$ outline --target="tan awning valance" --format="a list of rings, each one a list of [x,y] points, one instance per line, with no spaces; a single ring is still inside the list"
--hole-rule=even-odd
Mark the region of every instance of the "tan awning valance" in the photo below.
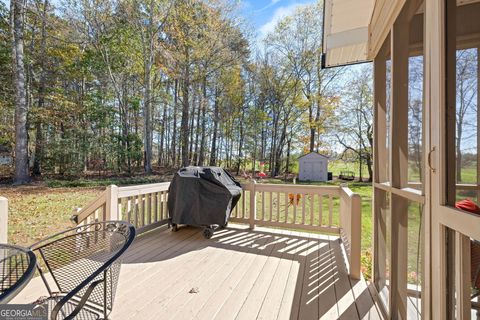
[[[324,35],[323,51],[324,55],[323,63],[325,67],[330,67],[368,61],[369,26],[374,6],[374,0],[325,0]]]

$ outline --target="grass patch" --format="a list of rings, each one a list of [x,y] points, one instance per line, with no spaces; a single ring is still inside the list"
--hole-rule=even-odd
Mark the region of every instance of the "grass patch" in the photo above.
[[[333,160],[335,161],[330,161],[328,165],[328,171],[333,173],[333,176],[337,176],[343,171],[350,171],[354,172],[356,177],[359,177],[360,171],[360,166],[358,162],[346,162],[342,160]],[[368,169],[366,165],[362,165],[362,175],[364,179],[368,179]]]
[[[45,181],[46,186],[50,188],[75,188],[80,187],[84,188],[101,187],[105,187],[113,184],[119,186],[134,185],[163,182],[167,181],[171,181],[173,175],[154,175],[150,176],[124,177],[91,178],[83,178],[61,179],[57,179],[47,178]]]
[[[70,220],[73,208],[83,206],[98,196],[100,189],[94,188],[58,188],[54,189],[43,187],[18,187],[16,188],[0,188],[0,195],[6,197],[9,201],[8,239],[9,243],[26,246],[40,240],[45,237],[70,227],[74,226]]]

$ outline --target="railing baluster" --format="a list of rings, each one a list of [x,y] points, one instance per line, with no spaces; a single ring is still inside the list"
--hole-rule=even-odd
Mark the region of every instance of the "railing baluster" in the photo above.
[[[126,206],[128,207],[126,207],[127,213],[127,220],[130,224],[132,220],[131,219],[131,197],[127,197],[127,202]]]
[[[117,199],[118,215],[118,220],[122,220],[123,214],[123,203],[123,199]]]
[[[164,218],[164,191],[161,191],[160,194],[160,220],[163,220]]]
[[[277,203],[277,215],[275,220],[276,222],[280,221],[280,209],[281,203],[280,192],[277,192],[277,199],[276,197]]]
[[[144,209],[147,220],[147,225],[150,225],[151,223],[151,194],[145,194],[145,209]]]
[[[296,224],[297,216],[297,199],[298,201],[297,194],[295,193],[293,193],[293,222],[291,223]]]
[[[168,208],[167,204],[169,193],[168,195],[168,191],[166,191],[165,194],[165,203],[164,201],[165,208],[164,212],[165,214],[165,218],[163,219],[168,219],[169,217]]]
[[[323,194],[319,194],[318,196],[319,202],[319,217],[318,226],[323,226]]]
[[[314,202],[315,194],[311,194],[310,197],[310,225],[314,226]]]
[[[285,192],[284,196],[285,202],[285,211],[284,216],[285,214],[284,223],[287,224],[288,222],[289,207],[289,203],[288,192]]]
[[[301,199],[302,203],[302,220],[301,222],[303,226],[305,223],[305,214],[306,210],[305,208],[306,198],[307,194],[303,194]]]
[[[157,193],[158,205],[157,213],[158,217],[158,221],[164,220],[163,219],[162,215],[163,213],[163,207],[162,196],[162,192],[159,192]]]
[[[245,217],[247,205],[246,207],[246,191],[244,190],[242,190],[242,219],[246,218]]]
[[[140,216],[141,222],[141,226],[144,226],[145,224],[145,199],[144,195],[139,195],[140,203],[139,201]]]
[[[262,211],[262,216],[261,220],[263,221],[267,220],[265,218],[265,193],[263,190],[261,193],[261,201],[262,205],[261,203]]]
[[[332,195],[329,195],[329,226],[332,226],[333,207],[333,202]]]
[[[273,203],[272,192],[269,193],[270,199],[269,198],[270,202],[270,211],[269,209],[270,213],[269,219],[270,223],[272,221],[273,209]]]
[[[135,206],[134,217],[135,227],[138,228],[139,226],[139,196],[137,195],[138,196],[134,196]]]
[[[153,217],[153,221],[156,222],[158,221],[158,192],[156,192],[152,194],[153,198],[153,203],[154,201],[153,208],[153,212],[154,216]]]

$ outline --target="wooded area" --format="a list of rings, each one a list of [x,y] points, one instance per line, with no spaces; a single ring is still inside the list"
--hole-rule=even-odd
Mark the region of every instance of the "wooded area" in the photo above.
[[[74,176],[89,171],[104,171],[131,174],[141,168],[147,174],[152,172],[152,166],[175,167],[190,165],[220,165],[236,170],[254,170],[257,161],[266,162],[272,177],[290,171],[294,155],[318,150],[334,157],[344,157],[367,165],[370,178],[372,174],[372,85],[370,65],[354,72],[341,68],[321,70],[322,4],[299,6],[293,15],[281,19],[271,33],[259,41],[239,14],[239,2],[223,0],[70,0],[59,2],[48,0],[12,0],[9,7],[0,2],[0,146],[15,158],[15,183],[29,182],[30,175],[52,174]]]

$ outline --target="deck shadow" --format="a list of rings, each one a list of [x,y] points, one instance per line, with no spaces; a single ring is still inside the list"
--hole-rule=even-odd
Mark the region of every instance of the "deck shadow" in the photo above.
[[[123,264],[146,264],[174,259],[180,256],[209,248],[216,248],[289,260],[299,265],[295,289],[291,308],[290,319],[351,319],[378,318],[374,303],[366,284],[363,280],[354,280],[349,277],[340,238],[332,236],[313,235],[282,231],[276,232],[272,229],[264,230],[250,230],[246,228],[230,227],[217,231],[212,239],[206,240],[201,235],[201,229],[190,227],[181,228],[178,232],[172,232],[163,227],[138,237],[123,259]],[[370,317],[373,309],[374,316]]]

